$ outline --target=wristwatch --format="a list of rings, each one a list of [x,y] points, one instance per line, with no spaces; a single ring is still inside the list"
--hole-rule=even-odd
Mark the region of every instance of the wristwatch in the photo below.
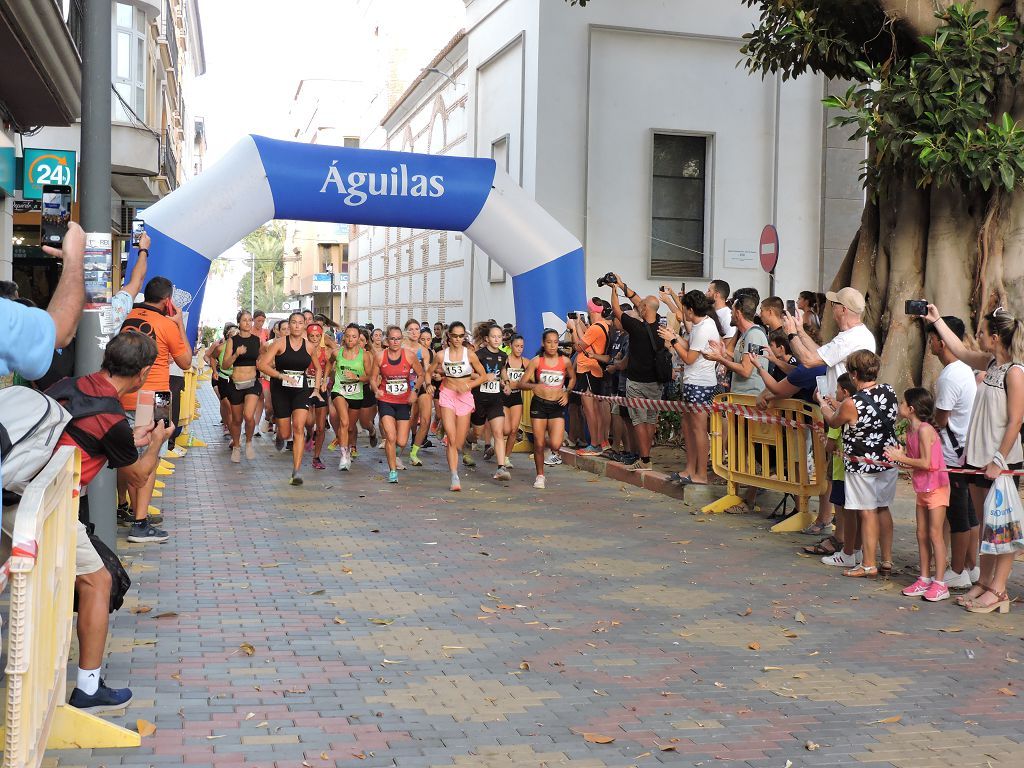
[[[787,333],[787,338],[790,342],[791,341],[796,338],[797,338],[798,334],[796,333],[789,333],[788,335]]]

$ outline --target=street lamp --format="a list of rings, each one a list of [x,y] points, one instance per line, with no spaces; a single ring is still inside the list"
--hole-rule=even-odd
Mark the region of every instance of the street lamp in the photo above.
[[[331,322],[334,323],[334,304],[335,286],[334,279],[333,262],[330,262],[325,265],[325,270],[330,276],[329,314]]]

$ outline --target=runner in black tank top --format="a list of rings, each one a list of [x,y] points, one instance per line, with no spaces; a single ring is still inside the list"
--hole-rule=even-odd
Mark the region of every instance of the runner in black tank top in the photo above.
[[[504,386],[504,379],[507,356],[499,347],[502,342],[502,332],[500,326],[494,325],[488,328],[483,340],[476,353],[487,377],[473,391],[475,409],[471,418],[471,424],[478,428],[488,426],[493,444],[485,453],[485,459],[490,458],[489,454],[496,454],[498,468],[494,475],[494,479],[504,481],[512,479],[505,465]]]
[[[303,482],[300,473],[305,443],[303,439],[310,397],[323,397],[319,391],[323,374],[318,357],[309,341],[304,336],[306,322],[301,313],[292,313],[288,325],[288,335],[265,346],[259,358],[259,370],[271,378],[270,390],[277,427],[276,445],[279,451],[283,451],[285,441],[292,439],[293,468],[290,484],[300,486]],[[315,372],[313,377],[308,377],[305,372],[312,365]]]

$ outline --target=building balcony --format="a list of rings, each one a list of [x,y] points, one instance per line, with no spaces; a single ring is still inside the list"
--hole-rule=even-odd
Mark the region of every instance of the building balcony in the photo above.
[[[80,41],[82,10],[81,0],[71,0],[66,20],[63,13],[62,4],[53,0],[0,0],[0,99],[15,122],[24,127],[70,125],[81,116],[81,68]]]
[[[132,125],[115,123],[111,128],[112,186],[121,197],[133,200],[149,200],[157,198],[147,180],[158,175],[161,170],[161,144],[159,136],[148,129]]]

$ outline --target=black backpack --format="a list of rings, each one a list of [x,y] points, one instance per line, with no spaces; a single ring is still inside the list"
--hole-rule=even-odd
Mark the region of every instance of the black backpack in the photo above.
[[[654,353],[654,363],[657,380],[659,384],[665,384],[673,381],[673,367],[671,353],[663,344],[659,345],[654,336],[648,323],[642,319],[639,320],[644,326],[650,339]]]

